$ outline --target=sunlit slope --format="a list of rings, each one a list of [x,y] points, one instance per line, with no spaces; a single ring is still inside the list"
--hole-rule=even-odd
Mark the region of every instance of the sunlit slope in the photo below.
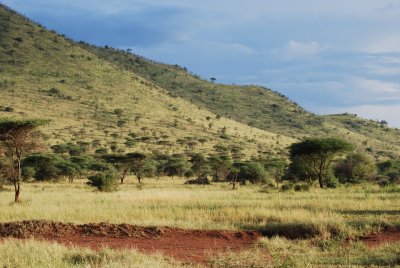
[[[162,64],[124,51],[107,47],[97,47],[80,41],[79,45],[98,56],[131,72],[142,76],[169,91],[172,96],[178,96],[215,113],[255,127],[298,139],[309,136],[337,136],[345,138],[355,143],[360,151],[365,151],[377,157],[398,157],[400,150],[400,133],[398,129],[389,128],[377,122],[348,115],[321,116],[310,113],[280,93],[256,85],[244,86],[219,84],[207,81],[189,72],[185,68],[175,65]]]
[[[365,151],[377,157],[399,157],[400,131],[375,122],[349,115],[319,116],[308,112],[281,94],[259,86],[247,86],[225,85],[210,82],[190,73],[184,68],[174,65],[162,64],[119,50],[91,46],[81,42],[77,44],[18,15],[1,6],[0,11],[0,116],[36,116],[54,119],[46,130],[49,144],[73,140],[78,142],[91,143],[122,151],[140,150],[168,152],[199,151],[207,153],[214,153],[214,145],[220,144],[230,148],[237,146],[242,147],[247,157],[259,154],[268,155],[283,154],[290,143],[298,139],[309,136],[336,136],[343,137],[355,143],[360,151]]]
[[[1,30],[0,49],[0,86],[1,94],[0,103],[1,109],[0,116],[24,116],[49,118],[53,121],[45,130],[49,144],[73,140],[92,144],[95,139],[102,146],[109,148],[113,145],[120,151],[135,150],[158,151],[172,153],[188,150],[212,153],[214,145],[219,144],[229,147],[240,146],[248,157],[262,151],[269,154],[284,153],[285,148],[294,140],[285,136],[254,128],[219,116],[181,98],[173,96],[163,89],[140,76],[99,58],[90,52],[81,48],[63,37],[40,26],[0,6],[0,26]]]

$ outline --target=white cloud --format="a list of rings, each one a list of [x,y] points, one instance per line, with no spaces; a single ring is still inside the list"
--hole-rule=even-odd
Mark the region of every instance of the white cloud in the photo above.
[[[314,41],[306,43],[299,42],[292,40],[291,39],[284,47],[272,49],[271,52],[281,58],[285,60],[291,60],[298,59],[311,58],[316,56],[322,52],[331,47],[328,45],[322,45],[317,42]]]
[[[370,71],[370,73],[378,75],[391,76],[393,76],[400,75],[400,67],[391,67],[376,65],[370,65],[365,67]]]
[[[257,53],[254,49],[248,46],[238,43],[234,43],[214,42],[204,42],[203,44],[210,47],[214,47],[216,49],[224,51],[228,51],[235,52],[247,55],[253,55]]]
[[[325,108],[325,111],[329,110],[330,113],[340,113],[347,112],[356,114],[364,118],[376,120],[386,120],[390,126],[400,128],[400,117],[398,116],[400,113],[400,106],[392,105],[393,106],[383,105],[364,105],[360,106],[356,106],[340,108]]]
[[[363,45],[361,45],[364,52],[371,53],[381,53],[396,52],[400,52],[400,38],[399,31],[396,31],[389,35],[384,36],[380,36],[379,34],[374,35],[374,38],[365,41]]]
[[[378,80],[367,79],[362,77],[354,77],[348,82],[350,82],[350,86],[354,87],[354,89],[355,89],[366,94],[372,94],[376,95],[379,94],[392,93],[396,93],[400,94],[400,85],[398,84],[393,83],[385,82]]]

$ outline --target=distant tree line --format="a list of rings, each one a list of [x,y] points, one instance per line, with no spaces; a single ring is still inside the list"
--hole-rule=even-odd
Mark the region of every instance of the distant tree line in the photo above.
[[[143,180],[147,178],[159,178],[163,176],[168,176],[172,178],[187,178],[187,183],[198,184],[208,184],[212,182],[229,182],[235,190],[238,184],[259,184],[265,187],[279,187],[283,190],[291,189],[304,190],[316,183],[320,188],[335,187],[340,183],[357,183],[374,180],[383,186],[400,183],[400,159],[393,159],[377,163],[368,155],[354,152],[354,146],[345,140],[337,138],[308,138],[292,144],[289,149],[290,154],[289,159],[276,157],[258,156],[244,161],[240,148],[234,147],[230,148],[219,145],[214,146],[216,153],[209,155],[199,153],[189,152],[178,154],[164,154],[160,153],[146,154],[141,152],[121,153],[109,153],[105,151],[93,153],[88,153],[86,144],[81,142],[73,143],[58,144],[51,147],[52,152],[37,152],[40,147],[37,137],[37,128],[48,122],[43,120],[0,120],[0,188],[3,184],[11,183],[15,190],[15,201],[18,202],[20,193],[21,181],[56,181],[66,179],[71,183],[76,179],[88,179],[87,184],[97,188],[102,191],[111,191],[116,190],[119,184],[124,184],[128,175],[135,176],[138,184],[142,184]]]

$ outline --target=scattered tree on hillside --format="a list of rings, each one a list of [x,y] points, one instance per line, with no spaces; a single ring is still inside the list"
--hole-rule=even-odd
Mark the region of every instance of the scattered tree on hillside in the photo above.
[[[40,143],[38,141],[38,136],[36,130],[49,122],[48,120],[32,119],[26,119],[22,120],[16,119],[4,119],[0,121],[0,145],[3,149],[6,157],[8,158],[10,167],[11,174],[8,174],[13,183],[15,192],[15,201],[18,203],[21,189],[20,185],[21,183],[21,165],[22,159],[27,153],[35,151],[40,147]]]
[[[329,170],[334,157],[341,153],[348,152],[353,149],[353,145],[344,140],[337,138],[308,138],[303,141],[295,143],[290,146],[290,158],[292,162],[301,160],[308,170],[312,170],[315,174],[318,180],[320,188],[324,188],[324,181]]]

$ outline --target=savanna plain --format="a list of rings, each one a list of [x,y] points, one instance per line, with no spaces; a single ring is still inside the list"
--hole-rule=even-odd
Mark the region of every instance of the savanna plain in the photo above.
[[[188,229],[233,230],[258,230],[262,235],[255,244],[239,250],[210,253],[207,262],[198,264],[178,261],[161,253],[145,254],[138,250],[116,250],[105,248],[98,250],[85,249],[36,240],[4,239],[0,245],[0,262],[3,267],[121,267],[174,267],[178,266],[193,267],[204,265],[214,267],[284,267],[347,266],[394,266],[400,263],[400,243],[381,242],[370,244],[362,239],[376,233],[386,232],[400,228],[400,189],[395,187],[376,187],[368,184],[348,187],[342,186],[336,189],[312,189],[308,192],[265,190],[255,185],[243,186],[233,191],[227,182],[204,186],[194,186],[184,185],[182,179],[163,178],[149,179],[140,186],[131,178],[116,192],[107,193],[94,191],[81,180],[77,180],[73,183],[30,183],[24,185],[24,199],[19,203],[10,202],[13,196],[13,190],[7,188],[0,196],[0,222],[7,222],[39,219],[49,221],[81,224],[94,222],[123,223],[144,226],[170,226]]]

